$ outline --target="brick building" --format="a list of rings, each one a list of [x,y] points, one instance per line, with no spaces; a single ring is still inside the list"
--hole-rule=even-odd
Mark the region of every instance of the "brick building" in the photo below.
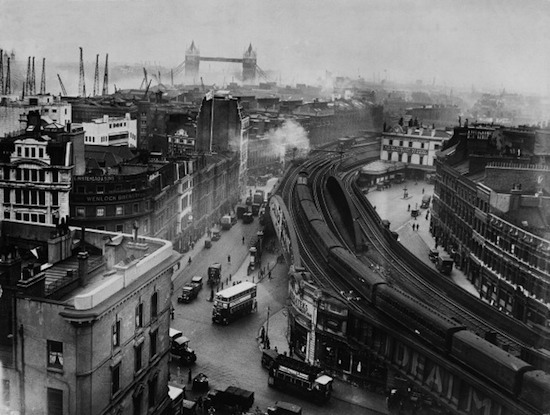
[[[550,312],[550,211],[548,155],[545,151],[548,132],[527,128],[504,128],[496,126],[474,125],[455,128],[453,137],[436,159],[436,175],[431,224],[431,231],[439,244],[452,254],[457,267],[461,268],[479,291],[482,299],[506,313],[542,331],[548,331]]]

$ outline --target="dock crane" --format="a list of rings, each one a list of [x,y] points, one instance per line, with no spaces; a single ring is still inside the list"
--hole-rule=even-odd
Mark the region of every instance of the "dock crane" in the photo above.
[[[145,67],[143,67],[144,77],[140,86],[140,90],[141,89],[145,86],[147,87],[148,84],[147,71]]]
[[[63,83],[59,74],[57,74],[57,76],[59,81],[63,96],[67,96],[67,93]]]

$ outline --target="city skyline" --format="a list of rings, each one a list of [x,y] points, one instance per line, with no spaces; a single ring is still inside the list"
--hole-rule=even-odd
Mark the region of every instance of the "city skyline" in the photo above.
[[[83,47],[87,66],[95,60],[95,55],[108,53],[111,63],[153,62],[165,67],[175,67],[184,61],[186,50],[193,40],[204,56],[240,57],[250,42],[258,55],[258,64],[262,69],[277,72],[285,82],[316,82],[328,73],[334,76],[362,77],[367,80],[405,82],[420,80],[425,84],[499,89],[548,95],[550,84],[550,52],[545,46],[550,34],[550,4],[547,0],[517,1],[454,2],[429,0],[384,2],[379,0],[337,2],[333,0],[291,2],[287,0],[277,2],[232,0],[227,2],[184,0],[140,1],[112,0],[82,1],[78,0],[28,1],[0,0],[0,47],[9,50],[14,49],[22,63],[28,56],[45,57],[50,62],[78,62],[79,46]]]

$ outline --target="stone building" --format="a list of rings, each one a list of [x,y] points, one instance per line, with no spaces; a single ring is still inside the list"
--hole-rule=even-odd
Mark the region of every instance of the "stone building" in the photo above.
[[[168,241],[132,235],[89,230],[22,225],[15,227],[3,222],[3,234],[9,225],[10,236],[0,262],[1,283],[11,301],[7,305],[1,297],[0,304],[11,313],[1,314],[2,326],[10,326],[12,343],[1,351],[10,357],[10,363],[4,369],[4,393],[8,398],[10,410],[28,414],[104,414],[108,413],[131,414],[161,414],[170,406],[168,393],[170,340],[169,333],[171,298],[171,277],[181,258]],[[43,229],[50,233],[44,242],[48,246],[41,256],[30,263],[9,247],[24,243],[29,234],[41,235]]]

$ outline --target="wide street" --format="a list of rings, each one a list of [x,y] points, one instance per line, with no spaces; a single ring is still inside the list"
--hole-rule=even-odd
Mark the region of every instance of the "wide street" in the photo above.
[[[191,366],[192,377],[203,371],[210,379],[210,388],[223,389],[232,385],[255,392],[254,408],[257,406],[264,411],[277,400],[291,402],[302,406],[305,414],[366,414],[373,413],[364,407],[334,398],[322,407],[313,403],[268,387],[267,382],[267,371],[261,365],[261,351],[258,344],[257,338],[260,327],[266,322],[268,305],[271,315],[285,313],[288,291],[287,279],[288,268],[287,264],[275,264],[276,253],[266,253],[261,264],[273,266],[272,279],[264,278],[258,285],[258,311],[242,318],[225,327],[211,323],[212,304],[209,300],[210,290],[206,283],[207,267],[216,261],[222,264],[222,280],[225,288],[230,273],[233,281],[242,280],[257,281],[258,270],[249,276],[245,275],[248,261],[248,241],[258,230],[258,217],[253,224],[244,224],[240,221],[228,231],[222,231],[221,240],[212,243],[211,249],[203,248],[202,238],[191,253],[185,254],[182,261],[183,269],[179,271],[174,281],[173,303],[175,308],[175,317],[171,324],[173,328],[180,330],[190,339],[190,347],[196,351],[197,362]],[[195,275],[204,276],[204,286],[197,299],[188,304],[177,304],[177,298],[184,283],[189,281]],[[171,382],[187,386],[187,399],[196,399],[199,395],[191,392],[191,384],[187,384],[189,367],[182,366],[174,359],[171,364]],[[189,254],[193,262],[188,263]],[[244,235],[246,244],[241,243]],[[228,264],[228,255],[232,257]],[[272,348],[278,345],[272,343]]]

